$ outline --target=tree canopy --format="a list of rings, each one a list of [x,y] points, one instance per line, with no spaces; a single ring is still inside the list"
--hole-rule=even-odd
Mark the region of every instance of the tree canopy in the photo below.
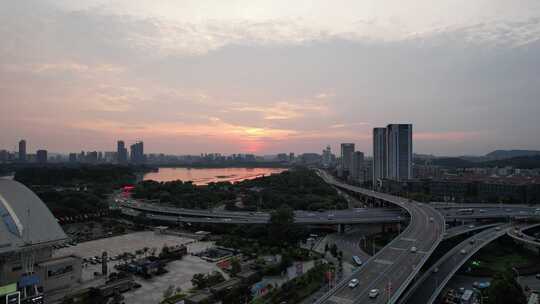
[[[488,290],[488,304],[506,304],[510,303],[517,304],[526,304],[526,298],[521,287],[518,283],[515,278],[514,273],[510,266],[506,266],[508,267],[503,271],[495,274],[495,275]]]

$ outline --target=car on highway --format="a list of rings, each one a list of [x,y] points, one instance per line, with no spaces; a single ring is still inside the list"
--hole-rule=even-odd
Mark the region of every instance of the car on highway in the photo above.
[[[348,287],[350,288],[354,288],[358,286],[359,282],[359,280],[355,278],[354,278],[349,282]]]
[[[501,227],[496,227],[495,229],[496,231],[500,231],[501,229]]]
[[[412,246],[410,250],[412,253],[416,253],[417,252],[417,248],[414,246],[413,247]]]
[[[480,214],[481,213],[485,213],[487,211],[484,209],[479,209]]]
[[[472,239],[468,242],[472,245],[475,243],[475,239]]]
[[[437,267],[435,267],[432,272],[435,273],[437,273],[439,270],[439,268]]]
[[[369,298],[373,298],[372,299],[377,297],[379,294],[379,290],[377,289],[374,289],[370,290],[368,294]]]
[[[430,222],[433,222],[434,220],[433,216],[432,218],[431,216],[429,219]]]
[[[538,273],[537,275],[536,273],[536,277],[535,275],[536,279],[540,279],[540,273]]]
[[[508,208],[504,210],[507,212],[511,212],[513,210]]]
[[[468,228],[473,228],[476,226],[474,224],[470,224],[469,226],[468,224]]]
[[[468,252],[464,249],[463,249],[459,252],[464,255],[465,254]]]

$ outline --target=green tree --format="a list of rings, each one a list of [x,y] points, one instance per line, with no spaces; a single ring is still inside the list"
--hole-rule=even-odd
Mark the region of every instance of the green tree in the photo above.
[[[286,205],[282,205],[281,207],[271,213],[270,221],[269,234],[270,239],[275,243],[280,243],[284,242],[292,244],[296,243],[297,240],[294,234],[293,225],[294,227],[294,213],[292,209]]]
[[[207,281],[206,275],[202,273],[196,273],[198,274],[194,274],[192,279],[191,281],[193,285],[196,289],[201,289],[206,287]]]
[[[331,248],[330,246],[330,251],[332,255],[332,256],[337,257],[338,253],[338,248],[336,244],[332,244]]]
[[[508,266],[504,271],[495,274],[495,275],[488,290],[488,304],[505,304],[509,303],[518,304],[526,304],[526,298],[521,287],[515,279],[513,270]]]
[[[236,258],[232,258],[231,261],[231,274],[234,276],[240,272],[241,272],[241,266],[239,260]]]

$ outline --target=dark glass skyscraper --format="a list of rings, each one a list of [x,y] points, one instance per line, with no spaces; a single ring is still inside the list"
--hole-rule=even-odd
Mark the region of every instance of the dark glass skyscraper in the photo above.
[[[130,146],[131,150],[130,161],[133,163],[138,163],[136,164],[144,163],[145,161],[144,148],[143,142],[139,141]]]
[[[387,138],[388,160],[388,178],[396,180],[406,180],[412,178],[412,124],[391,124],[387,126]]]
[[[387,139],[386,128],[374,128],[373,131],[373,186],[376,187],[379,181],[387,177]]]
[[[373,128],[373,185],[376,187],[382,179],[386,178],[396,180],[404,180],[412,178],[412,153],[413,149],[412,136],[412,124],[390,124],[385,128]]]
[[[343,176],[347,176],[351,174],[351,170],[353,165],[353,154],[355,150],[355,146],[354,143],[342,143],[341,146],[341,161],[340,168]]]
[[[127,159],[128,153],[124,141],[119,140],[117,143],[117,162],[121,164],[123,164],[127,163]]]
[[[18,156],[19,154],[18,160],[22,162],[25,162],[27,159],[26,146],[26,142],[25,140],[21,140],[19,141],[19,145]]]

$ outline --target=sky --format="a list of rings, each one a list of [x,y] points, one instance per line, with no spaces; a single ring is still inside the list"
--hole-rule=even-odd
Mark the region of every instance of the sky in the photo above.
[[[329,144],[337,154],[340,142],[352,142],[368,155],[372,152],[372,128],[392,123],[413,123],[414,152],[441,155],[481,155],[496,149],[540,149],[540,0],[351,0],[316,1],[198,0],[94,0],[20,1],[0,0],[0,149],[16,150],[18,139],[27,139],[29,152],[43,147],[52,152],[91,150],[113,151],[117,140],[145,141],[145,153],[196,154],[203,152],[271,154],[282,152],[319,152]]]

